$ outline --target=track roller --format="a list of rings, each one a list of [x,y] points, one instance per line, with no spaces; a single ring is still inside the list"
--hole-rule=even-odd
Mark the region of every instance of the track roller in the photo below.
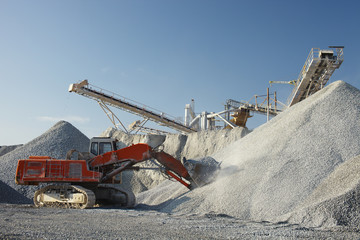
[[[36,207],[50,207],[71,208],[80,209],[89,208],[93,207],[95,203],[95,194],[91,190],[84,188],[80,186],[70,185],[50,185],[36,191],[34,197],[34,203]]]

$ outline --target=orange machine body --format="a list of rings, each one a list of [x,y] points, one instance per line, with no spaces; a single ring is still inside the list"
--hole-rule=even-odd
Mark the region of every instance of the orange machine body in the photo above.
[[[102,173],[94,171],[89,171],[86,160],[62,160],[54,159],[48,156],[30,156],[29,159],[19,160],[17,165],[16,178],[15,180],[17,184],[26,185],[36,185],[41,182],[99,182]]]

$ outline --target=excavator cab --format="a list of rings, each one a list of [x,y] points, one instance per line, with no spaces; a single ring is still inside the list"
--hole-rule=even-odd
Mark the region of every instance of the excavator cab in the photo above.
[[[90,141],[89,152],[94,155],[96,156],[104,154],[104,153],[113,151],[117,150],[116,144],[116,140],[114,138],[104,137],[92,137]]]

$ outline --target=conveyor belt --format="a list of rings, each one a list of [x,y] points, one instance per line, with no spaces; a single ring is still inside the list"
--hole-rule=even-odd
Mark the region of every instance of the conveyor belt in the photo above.
[[[239,108],[244,109],[254,112],[255,112],[266,115],[268,112],[267,106],[263,106],[263,104],[254,104],[246,102],[242,102],[231,99],[228,99],[226,103],[228,108],[241,109]],[[281,111],[281,110],[274,108],[270,107],[269,109],[269,113],[270,115],[275,116],[282,112]]]
[[[135,104],[124,98],[122,99],[117,95],[113,93],[108,94],[104,93],[105,91],[101,89],[94,89],[97,87],[91,86],[91,88],[86,79],[80,83],[76,84],[71,84],[69,90],[70,92],[74,92],[76,93],[95,100],[100,101],[109,105],[131,113],[148,119],[170,128],[174,129],[178,131],[187,133],[196,132],[194,129],[187,127],[174,119],[169,118],[165,113],[152,111],[145,107],[141,107]]]
[[[321,50],[317,48],[313,48],[310,52],[306,61],[301,71],[294,87],[293,91],[288,100],[288,105],[289,107],[301,101],[323,88],[326,84],[335,70],[335,69],[339,68],[343,61],[343,47],[335,47],[338,55],[334,55],[334,50]]]

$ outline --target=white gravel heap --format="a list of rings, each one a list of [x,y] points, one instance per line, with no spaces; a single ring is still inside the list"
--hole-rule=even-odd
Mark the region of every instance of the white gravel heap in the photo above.
[[[24,202],[28,202],[27,199],[15,197],[12,191],[5,186],[1,186],[5,184],[11,187],[30,199],[32,199],[35,187],[15,185],[15,180],[14,182],[17,163],[19,159],[26,159],[30,156],[48,156],[60,159],[65,159],[67,151],[71,149],[76,149],[87,153],[89,144],[89,139],[75,127],[69,123],[64,121],[60,121],[42,135],[34,139],[28,143],[0,157],[0,180],[4,183],[0,183],[1,195],[2,195],[1,201],[11,203]]]
[[[203,214],[210,212],[225,214],[239,218],[260,221],[287,221],[315,227],[324,227],[338,225],[345,225],[360,228],[360,198],[359,189],[360,175],[355,169],[359,169],[359,158],[353,158],[360,155],[360,91],[342,81],[337,81],[305,100],[297,104],[251,133],[213,155],[214,159],[222,163],[222,168],[216,181],[211,184],[190,192],[180,189],[176,185],[164,183],[158,187],[139,195],[138,200],[141,204],[152,205],[161,210],[167,212],[192,213]],[[166,204],[161,203],[167,200]]]
[[[21,146],[23,145],[11,145],[9,146],[0,146],[0,157],[12,151]]]

